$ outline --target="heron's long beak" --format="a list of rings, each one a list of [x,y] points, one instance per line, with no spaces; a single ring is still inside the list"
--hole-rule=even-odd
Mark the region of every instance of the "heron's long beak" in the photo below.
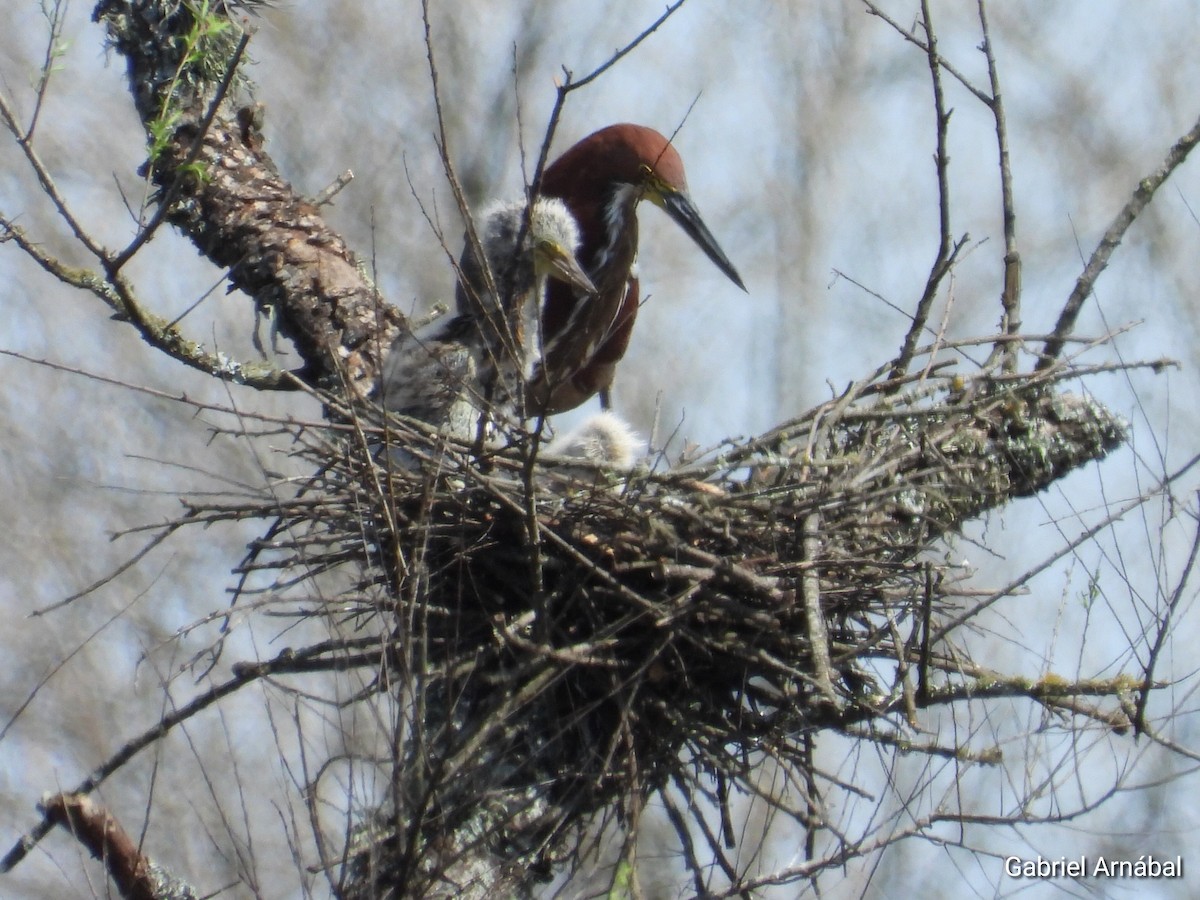
[[[574,254],[556,244],[553,250],[548,250],[545,255],[546,274],[590,295],[595,295],[597,290],[594,284],[581,266]]]
[[[742,290],[746,290],[744,283],[733,265],[722,250],[705,224],[693,202],[685,191],[663,191],[653,196],[665,211],[697,244],[720,270]]]

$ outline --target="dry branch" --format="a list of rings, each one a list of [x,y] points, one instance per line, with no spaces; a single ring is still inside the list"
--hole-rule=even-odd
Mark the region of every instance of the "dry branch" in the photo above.
[[[306,381],[365,396],[374,389],[381,355],[405,323],[400,313],[383,301],[343,239],[327,226],[314,203],[298,194],[280,175],[264,149],[261,131],[262,108],[248,101],[236,102],[237,84],[222,103],[222,85],[234,76],[246,22],[221,16],[220,4],[213,5],[210,33],[199,20],[202,4],[156,0],[101,0],[93,15],[106,26],[112,45],[126,58],[135,104],[154,145],[148,173],[160,192],[161,216],[184,233],[214,264],[229,270],[230,285],[243,291],[278,324],[280,332],[294,343],[305,364],[299,375]],[[161,221],[153,218],[131,246],[106,263],[111,278]],[[209,37],[190,40],[199,31]]]
[[[135,842],[110,812],[88,797],[74,794],[58,794],[46,799],[42,805],[48,820],[68,830],[87,848],[94,858],[102,860],[121,897],[127,900],[196,900],[197,893],[191,886],[174,878],[142,853]]]

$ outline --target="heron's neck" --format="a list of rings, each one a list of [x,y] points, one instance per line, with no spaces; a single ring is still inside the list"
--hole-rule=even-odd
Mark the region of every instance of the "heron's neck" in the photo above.
[[[617,183],[603,208],[604,241],[593,256],[591,271],[596,272],[603,271],[624,257],[636,257],[637,237],[637,221],[635,211],[636,205],[640,198],[640,191],[633,184]]]

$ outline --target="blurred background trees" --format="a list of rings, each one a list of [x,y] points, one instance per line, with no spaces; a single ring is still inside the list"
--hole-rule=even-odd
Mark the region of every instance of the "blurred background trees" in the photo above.
[[[933,111],[926,58],[859,3],[746,4],[692,0],[628,58],[567,102],[554,150],[611,121],[637,121],[676,135],[697,204],[750,288],[746,297],[722,279],[663,215],[643,210],[641,267],[646,305],[615,389],[617,407],[668,452],[762,431],[837,392],[895,354],[938,244]],[[171,679],[214,636],[252,527],[213,527],[205,541],[171,541],[124,569],[146,540],[133,530],[177,514],[179,493],[240,486],[253,493],[286,461],[268,439],[238,440],[229,416],[194,404],[316,419],[319,405],[300,394],[271,395],[217,382],[151,351],[91,297],[61,286],[10,246],[0,246],[3,516],[10,537],[0,545],[4,611],[0,800],[15,840],[42,791],[66,788],[193,690],[192,675]],[[1027,590],[978,616],[978,656],[1008,670],[1072,679],[1140,670],[1151,649],[1141,642],[1176,592],[1175,621],[1156,673],[1175,684],[1151,701],[1151,716],[1179,748],[1102,730],[1066,729],[1029,701],[964,708],[965,714],[921,723],[929,732],[958,728],[1005,752],[1000,766],[882,755],[832,739],[816,749],[826,771],[879,789],[833,813],[841,830],[883,840],[909,807],[955,809],[946,824],[853,863],[820,884],[829,896],[921,894],[1016,893],[997,856],[1186,854],[1197,824],[1193,808],[1178,802],[1197,742],[1191,708],[1194,586],[1182,581],[1195,532],[1197,476],[1188,470],[1163,494],[1044,569]],[[1195,120],[1197,21],[1186,5],[1164,0],[1139,5],[1006,3],[988,9],[1009,122],[1027,332],[1048,332],[1094,244],[1137,183]],[[453,274],[425,206],[454,254],[462,227],[440,169],[419,8],[378,2],[339,6],[295,0],[263,13],[249,51],[271,155],[298,190],[314,195],[348,168],[356,176],[325,214],[371,264],[383,294],[407,313],[453,298]],[[1196,162],[1184,165],[1126,237],[1079,323],[1085,336],[1129,328],[1085,362],[1176,359],[1180,367],[1097,375],[1086,388],[1132,423],[1130,447],[974,527],[945,554],[968,565],[984,594],[1041,565],[1079,532],[1196,456]],[[325,896],[325,882],[313,874],[296,758],[307,745],[329,757],[358,750],[356,725],[335,708],[298,710],[294,699],[267,686],[191,723],[108,783],[102,794],[162,862],[232,896]],[[562,67],[585,74],[653,21],[644,3],[458,3],[432,10],[451,155],[472,201],[518,194],[536,159]],[[119,61],[106,53],[89,5],[18,0],[0,10],[0,85],[27,127],[37,109],[36,148],[86,229],[107,247],[127,244],[146,188],[136,174],[146,152]],[[938,303],[951,338],[992,333],[1003,251],[994,120],[982,104],[948,77],[953,233],[971,238]],[[130,266],[143,298],[198,339],[237,359],[257,358],[253,311],[183,239],[163,229]],[[0,210],[67,263],[85,262],[11,139],[0,142]],[[105,895],[81,849],[55,836],[3,882],[5,896]],[[768,873],[804,860],[803,839],[747,800],[739,836],[743,863]],[[975,3],[933,3],[941,54],[975,84],[987,84]],[[675,896],[688,885],[670,827],[644,824],[644,858],[667,855],[640,875],[647,896]],[[224,665],[302,643],[286,624],[247,616],[230,635]],[[916,2],[883,5],[903,27],[916,20]],[[990,831],[970,813],[1004,814],[1013,827]],[[1188,896],[1184,882],[1151,885],[1164,896]],[[105,580],[62,610],[30,616]],[[40,108],[34,100],[46,66],[53,74]],[[786,792],[763,766],[764,791]],[[611,878],[597,859],[596,892]]]

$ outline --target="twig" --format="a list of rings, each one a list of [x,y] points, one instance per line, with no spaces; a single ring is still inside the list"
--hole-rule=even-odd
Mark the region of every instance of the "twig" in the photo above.
[[[905,28],[870,0],[863,0],[867,13],[877,17],[884,21],[905,39],[924,52],[928,52],[928,46],[912,31]],[[991,99],[986,93],[973,84],[951,63],[938,55],[937,62],[940,67],[951,74],[956,80],[979,100],[986,105],[990,105]]]
[[[825,615],[821,607],[820,594],[820,582],[817,565],[820,554],[820,516],[815,512],[805,517],[802,524],[802,560],[808,567],[801,578],[801,591],[810,645],[813,673],[818,691],[828,703],[837,706],[837,696],[833,687],[828,634]]]
[[[42,189],[78,241],[97,259],[104,260],[106,251],[91,238],[67,205],[54,180],[36,152],[31,141],[23,136],[15,115],[6,95],[0,90],[0,118],[13,135],[37,177]]]
[[[1111,223],[1093,252],[1060,314],[1051,338],[1044,346],[1035,369],[1040,371],[1049,368],[1061,353],[1065,339],[1071,332],[1084,303],[1091,294],[1097,280],[1107,266],[1111,256],[1136,218],[1152,199],[1159,188],[1200,142],[1200,119],[1190,130],[1178,139],[1168,152],[1162,164],[1155,170],[1140,180],[1132,195]]]
[[[1010,336],[1019,334],[1021,326],[1021,261],[1016,238],[1016,218],[1006,120],[992,40],[986,15],[986,0],[978,0],[978,12],[983,37],[982,48],[987,62],[991,93],[990,108],[993,114],[997,138],[1000,172],[1003,226],[1005,245],[1004,268],[1004,287],[1001,299],[1003,311],[1000,326],[1001,332]],[[996,344],[992,353],[1003,353],[1003,372],[1016,373],[1019,344],[1006,342]]]
[[[184,518],[164,526],[140,549],[122,562],[113,570],[79,591],[49,605],[37,608],[28,614],[32,618],[41,617],[65,607],[83,597],[88,596],[134,567],[156,548],[171,536],[177,529],[189,523]]]
[[[98,767],[75,787],[70,793],[74,795],[87,795],[91,793],[143,749],[154,744],[178,725],[220,700],[255,680],[258,675],[236,676],[202,694],[184,706],[163,717],[159,723],[125,744],[121,749]],[[44,814],[42,820],[32,829],[20,838],[0,861],[0,875],[9,872],[24,859],[50,831],[56,823],[49,814]]]
[[[950,216],[950,200],[948,170],[947,133],[950,114],[946,109],[941,79],[937,40],[927,0],[922,0],[922,22],[926,35],[926,53],[932,81],[936,123],[936,142],[935,161],[937,176],[939,204],[939,246],[922,295],[892,370],[891,377],[898,378],[904,375],[911,361],[916,343],[925,327],[931,307],[943,278],[950,271],[959,252],[969,238],[965,235],[956,243],[952,243]]]
[[[1200,454],[1196,454],[1173,472],[1166,475],[1146,493],[1131,500],[1108,515],[1095,525],[1085,530],[1061,549],[969,609],[944,621],[932,634],[929,639],[930,644],[938,644],[952,631],[976,616],[1002,598],[1008,595],[1040,573],[1093,539],[1098,534],[1147,501],[1146,497],[1165,490],[1170,485],[1200,464]]]
[[[489,259],[485,252],[462,185],[451,157],[449,141],[439,83],[428,0],[422,0],[422,13],[425,47],[438,131],[435,141],[446,178],[464,224],[467,250],[480,263],[479,268],[483,276],[485,292],[496,299],[497,303],[488,303],[463,281],[463,294],[471,305],[473,314],[478,324],[489,332],[485,345],[491,345],[497,342],[509,359],[519,359],[521,354],[512,325],[503,310],[505,298],[501,297]],[[517,247],[524,240],[532,204],[526,204],[525,216],[517,236]]]
[[[1165,609],[1161,616],[1144,670],[1144,681],[1146,685],[1153,684],[1154,671],[1161,653],[1175,622],[1175,615],[1200,553],[1200,524],[1195,532],[1188,557]],[[1133,724],[1138,734],[1146,732],[1146,710],[1149,699],[1150,691],[1146,689],[1139,692],[1135,707]],[[1200,497],[1200,491],[1195,496]]]
[[[668,818],[678,837],[687,864],[686,868],[690,872],[696,897],[709,896],[710,892],[703,878],[704,868],[696,851],[692,830],[664,786],[658,792]],[[691,803],[690,785],[677,778],[676,782],[679,789]],[[724,854],[718,854],[716,859],[724,859]]]
[[[577,81],[573,80],[573,73],[565,67],[563,68],[564,82],[558,86],[555,103],[550,115],[533,177],[530,183],[530,197],[536,196],[540,188],[541,179],[549,154],[550,149],[564,105],[569,94],[588,85],[626,56],[656,31],[676,12],[683,6],[686,0],[678,0],[669,4],[661,15],[626,45],[616,50],[609,59],[588,74]]]
[[[347,169],[330,184],[320,191],[313,199],[314,204],[319,207],[331,203],[333,198],[348,185],[352,182],[355,176],[352,170]]]
[[[67,0],[54,0],[53,6],[48,16],[50,26],[43,63],[35,91],[35,101],[29,124],[23,136],[23,141],[32,142],[54,69],[54,62],[62,35],[66,9],[68,4]],[[43,2],[43,12],[46,7]]]

